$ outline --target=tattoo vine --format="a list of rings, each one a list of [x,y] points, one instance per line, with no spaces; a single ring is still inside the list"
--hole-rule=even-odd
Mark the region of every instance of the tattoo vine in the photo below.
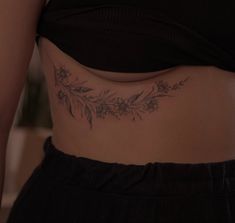
[[[159,109],[159,103],[158,98],[163,97],[175,97],[167,93],[181,88],[190,77],[186,77],[185,79],[180,81],[176,83],[171,86],[165,81],[161,80],[155,81],[151,89],[145,91],[143,90],[126,98],[115,96],[117,94],[110,91],[109,89],[101,91],[99,94],[89,94],[95,90],[91,88],[84,85],[87,81],[79,81],[79,77],[72,81],[71,78],[72,74],[70,72],[65,66],[61,66],[57,67],[54,64],[54,70],[55,86],[58,87],[57,96],[58,99],[61,104],[65,105],[70,114],[74,118],[76,118],[76,113],[78,110],[81,115],[81,119],[85,116],[90,126],[90,129],[92,129],[93,121],[93,117],[100,118],[104,119],[106,116],[110,115],[120,120],[120,117],[126,115],[132,115],[132,121],[135,121],[138,117],[141,121],[142,119],[141,113],[151,113]]]

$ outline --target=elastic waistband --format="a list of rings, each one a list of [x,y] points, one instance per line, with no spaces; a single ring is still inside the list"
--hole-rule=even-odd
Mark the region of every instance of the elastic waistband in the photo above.
[[[235,191],[235,160],[228,160],[220,162],[200,163],[184,163],[162,162],[150,162],[142,165],[138,164],[127,164],[115,162],[111,163],[92,159],[84,157],[67,154],[55,147],[52,142],[51,135],[45,139],[44,148],[45,155],[42,164],[43,169],[51,178],[79,188],[102,191],[108,193],[135,195],[156,196],[176,195],[206,193],[222,193]]]

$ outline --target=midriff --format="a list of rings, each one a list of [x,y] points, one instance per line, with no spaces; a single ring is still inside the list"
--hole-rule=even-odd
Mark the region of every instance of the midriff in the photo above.
[[[81,64],[65,53],[47,39],[42,37],[39,43],[39,49],[42,66],[46,79],[53,123],[52,136],[52,142],[56,147],[66,153],[107,162],[115,162],[129,164],[144,164],[148,162],[165,162],[188,163],[217,162],[235,158],[235,73],[223,70],[213,66],[189,66],[183,65],[161,71],[142,73],[121,73],[95,69]]]

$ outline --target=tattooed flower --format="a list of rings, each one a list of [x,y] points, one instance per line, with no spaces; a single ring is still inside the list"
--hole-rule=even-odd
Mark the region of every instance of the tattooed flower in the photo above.
[[[66,78],[67,80],[70,75],[71,75],[69,71],[62,67],[59,67],[56,71],[56,75],[58,80],[61,82],[63,82]]]
[[[168,83],[163,81],[164,80],[160,80],[160,81],[156,83],[158,90],[158,92],[161,92],[168,93],[168,92],[171,88]]]
[[[115,105],[116,108],[119,114],[124,114],[129,112],[130,111],[130,107],[129,105],[125,100],[125,99],[118,97],[116,102]]]
[[[59,93],[57,95],[60,100],[63,100],[66,96],[66,94],[61,90],[57,92]]]
[[[176,90],[180,88],[179,87],[178,83],[177,83],[172,86],[172,90]]]
[[[96,116],[102,118],[106,117],[104,116],[106,115],[110,112],[110,108],[107,104],[103,103],[102,103],[97,106],[96,107]]]
[[[158,100],[156,99],[150,99],[152,100],[148,100],[144,105],[144,109],[147,111],[151,112],[155,111],[158,107]]]

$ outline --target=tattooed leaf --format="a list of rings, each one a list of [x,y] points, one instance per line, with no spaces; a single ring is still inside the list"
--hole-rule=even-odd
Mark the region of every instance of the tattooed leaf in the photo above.
[[[93,89],[86,87],[80,87],[79,90],[80,93],[83,93],[93,90]]]
[[[86,104],[85,109],[84,113],[85,111],[85,115],[87,119],[88,120],[90,125],[92,125],[92,115],[91,111],[87,105]]]
[[[142,90],[142,92],[134,95],[129,98],[128,101],[130,103],[134,103],[139,97],[143,92]]]
[[[141,115],[137,112],[136,113],[140,120],[143,120]]]
[[[65,102],[68,110],[73,117],[74,117],[73,111],[72,110],[72,106],[68,97],[69,96],[65,96]]]
[[[104,90],[104,92],[102,93],[107,94],[110,92],[110,89],[106,89],[108,90]]]
[[[107,95],[108,96],[104,99],[107,100],[116,95],[116,93],[114,93]]]
[[[89,91],[93,90],[93,89],[86,87],[76,86],[72,86],[71,89],[73,93],[77,95],[83,93],[85,93]]]
[[[167,96],[170,97],[174,97],[174,96],[166,94],[158,94],[157,97],[163,97]]]

